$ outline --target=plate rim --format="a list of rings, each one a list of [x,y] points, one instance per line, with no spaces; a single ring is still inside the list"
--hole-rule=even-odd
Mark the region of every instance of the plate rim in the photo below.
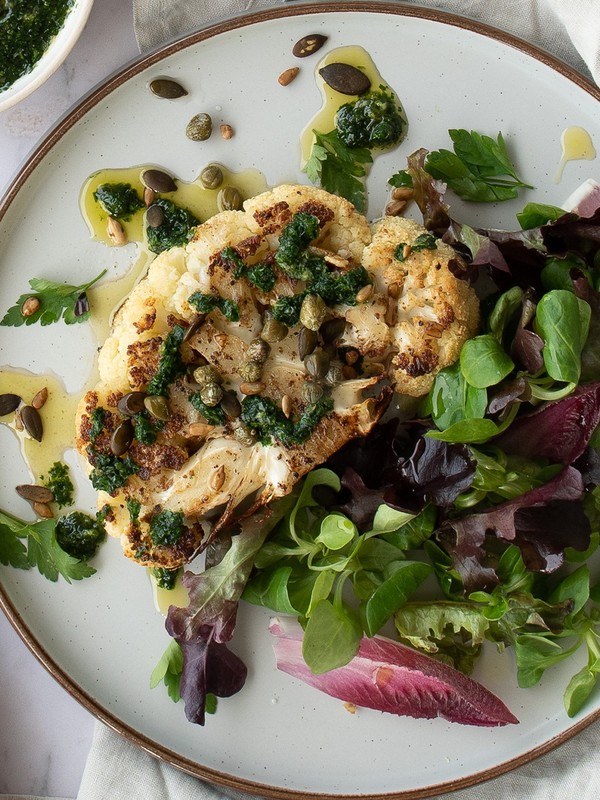
[[[10,181],[5,193],[0,199],[0,223],[31,174],[71,128],[123,83],[168,57],[213,37],[270,20],[319,14],[346,13],[388,14],[437,22],[481,35],[523,52],[569,80],[600,103],[600,88],[578,70],[542,48],[492,25],[448,11],[403,3],[396,0],[319,0],[310,2],[287,4],[241,12],[210,22],[183,35],[177,36],[148,53],[135,57],[96,85],[64,114],[26,158]],[[280,800],[360,800],[365,794],[317,793],[260,783],[202,765],[154,741],[118,718],[116,714],[106,709],[60,667],[45,648],[39,642],[0,583],[0,607],[17,633],[31,652],[52,677],[78,702],[97,719],[127,740],[153,756],[192,776],[226,787]],[[470,787],[498,777],[535,760],[571,739],[600,718],[600,707],[542,744],[503,762],[467,776],[414,789],[380,793],[369,795],[370,800],[415,800]]]

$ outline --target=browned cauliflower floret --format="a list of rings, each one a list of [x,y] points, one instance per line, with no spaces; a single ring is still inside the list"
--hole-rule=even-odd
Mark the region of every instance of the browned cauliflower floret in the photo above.
[[[198,227],[191,243],[160,254],[120,308],[99,355],[99,382],[80,403],[77,420],[78,448],[87,460],[110,534],[120,537],[126,554],[143,565],[173,568],[189,561],[225,523],[291,490],[296,481],[354,437],[366,434],[384,412],[392,391],[382,380],[406,395],[426,394],[437,371],[456,360],[463,341],[475,332],[478,317],[476,297],[469,286],[452,275],[453,250],[430,238],[416,222],[388,217],[373,227],[346,200],[307,186],[281,186],[245,202],[243,211],[222,212]],[[309,232],[285,264],[280,258],[294,221],[308,220]],[[248,277],[256,267],[270,274],[272,283],[256,283]],[[283,322],[276,309],[283,301],[286,315]]]

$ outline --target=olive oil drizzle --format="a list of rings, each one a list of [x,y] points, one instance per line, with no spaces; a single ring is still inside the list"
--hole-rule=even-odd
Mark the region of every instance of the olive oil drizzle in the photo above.
[[[321,93],[323,102],[321,108],[312,118],[302,132],[300,137],[301,155],[301,167],[305,165],[310,156],[314,140],[314,130],[320,133],[327,133],[335,129],[335,117],[340,106],[353,101],[358,97],[341,93],[332,88],[324,81],[318,71],[325,66],[337,62],[349,64],[364,72],[371,81],[371,88],[375,90],[382,87],[392,95],[402,110],[402,115],[407,126],[407,118],[397,94],[380,73],[368,52],[359,45],[350,45],[333,49],[326,54],[317,65],[315,75],[316,81]]]
[[[554,179],[554,183],[559,183],[562,178],[563,172],[565,167],[568,162],[576,160],[594,160],[596,157],[596,152],[590,135],[584,128],[577,126],[570,126],[563,131],[561,138],[562,155]]]

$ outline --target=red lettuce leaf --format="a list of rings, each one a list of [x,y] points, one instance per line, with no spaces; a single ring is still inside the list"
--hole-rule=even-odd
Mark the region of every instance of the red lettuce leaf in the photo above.
[[[593,432],[600,421],[600,382],[580,386],[570,395],[562,399],[547,403],[532,413],[518,417],[504,433],[494,439],[493,443],[509,454],[522,456],[528,458],[546,458],[553,463],[572,464],[584,453]]]
[[[231,545],[223,552],[214,543],[208,552],[210,566],[199,575],[186,570],[182,579],[190,598],[189,606],[182,608],[171,606],[166,619],[166,630],[181,646],[183,654],[183,668],[180,686],[181,695],[184,700],[186,717],[193,723],[204,724],[206,696],[209,692],[219,697],[227,697],[239,691],[244,684],[247,670],[242,661],[225,646],[232,637],[235,629],[238,604],[253,566],[255,556],[272,529],[294,502],[293,497],[277,502],[276,510],[267,507],[241,523],[239,533],[231,537]]]
[[[483,512],[471,514],[458,519],[447,519],[437,532],[438,539],[453,559],[454,565],[462,578],[466,594],[493,586],[498,580],[486,546],[488,537],[492,537],[516,544],[521,550],[525,564],[530,571],[548,573],[555,571],[564,562],[564,548],[569,547],[584,552],[590,545],[591,525],[581,502],[584,492],[582,473],[569,465],[547,483],[511,500]]]
[[[302,656],[302,628],[296,623],[282,623],[276,619],[271,622],[270,630],[277,638],[274,647],[278,669],[338,699],[363,707],[394,714],[428,719],[441,717],[451,722],[480,726],[502,726],[519,722],[499,698],[477,682],[444,663],[384,637],[363,638],[356,656],[348,665],[317,675],[311,673]]]

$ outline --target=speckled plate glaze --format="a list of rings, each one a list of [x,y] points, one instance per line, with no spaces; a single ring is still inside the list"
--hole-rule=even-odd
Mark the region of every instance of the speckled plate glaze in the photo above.
[[[259,167],[270,183],[306,180],[299,168],[299,133],[321,104],[313,73],[318,57],[295,62],[290,48],[302,35],[318,31],[328,35],[327,48],[357,43],[367,49],[380,71],[401,96],[410,121],[409,135],[398,150],[377,160],[370,177],[370,217],[380,214],[387,196],[386,180],[416,148],[448,147],[447,129],[461,127],[506,136],[521,174],[536,187],[526,198],[558,204],[595,171],[595,163],[568,163],[561,184],[552,183],[561,154],[560,135],[567,126],[581,125],[600,146],[600,92],[570,69],[509,36],[450,15],[384,2],[287,4],[215,24],[140,59],[96,89],[70,113],[27,162],[0,205],[0,296],[5,306],[25,290],[32,275],[81,283],[106,266],[113,275],[133,256],[128,247],[118,252],[91,241],[78,209],[79,190],[91,171],[155,162],[185,180],[194,178],[208,161],[222,161],[234,170]],[[474,676],[498,694],[521,720],[520,725],[494,730],[454,726],[440,720],[418,721],[362,710],[351,716],[340,703],[275,671],[265,611],[242,606],[234,646],[250,668],[247,684],[240,694],[222,703],[203,729],[186,723],[182,706],[173,704],[162,689],[149,690],[149,675],[168,642],[161,616],[154,610],[146,572],[122,557],[118,543],[110,541],[96,558],[97,576],[78,584],[50,583],[35,573],[0,567],[2,607],[35,654],[64,687],[107,724],[156,755],[197,776],[267,797],[424,797],[484,780],[540,755],[586,726],[600,714],[600,696],[583,715],[569,721],[562,707],[562,691],[573,667],[551,670],[536,689],[517,689],[512,654],[485,653]],[[88,327],[67,328],[61,324],[43,329],[0,329],[2,363],[39,372],[50,370],[63,378],[68,391],[80,391],[89,374],[96,344]],[[3,507],[24,514],[12,487],[29,479],[11,432],[3,427],[0,431],[0,474]],[[237,133],[233,139],[194,143],[184,137],[186,122],[198,111],[210,111],[216,120],[230,123]],[[454,204],[455,215],[473,224],[513,226],[516,204],[477,208]],[[189,96],[175,102],[159,100],[148,92],[147,81],[162,74],[178,79],[189,89]],[[286,88],[279,85],[276,76],[295,63],[302,67],[298,78]],[[80,503],[93,507],[92,493],[83,485]]]

